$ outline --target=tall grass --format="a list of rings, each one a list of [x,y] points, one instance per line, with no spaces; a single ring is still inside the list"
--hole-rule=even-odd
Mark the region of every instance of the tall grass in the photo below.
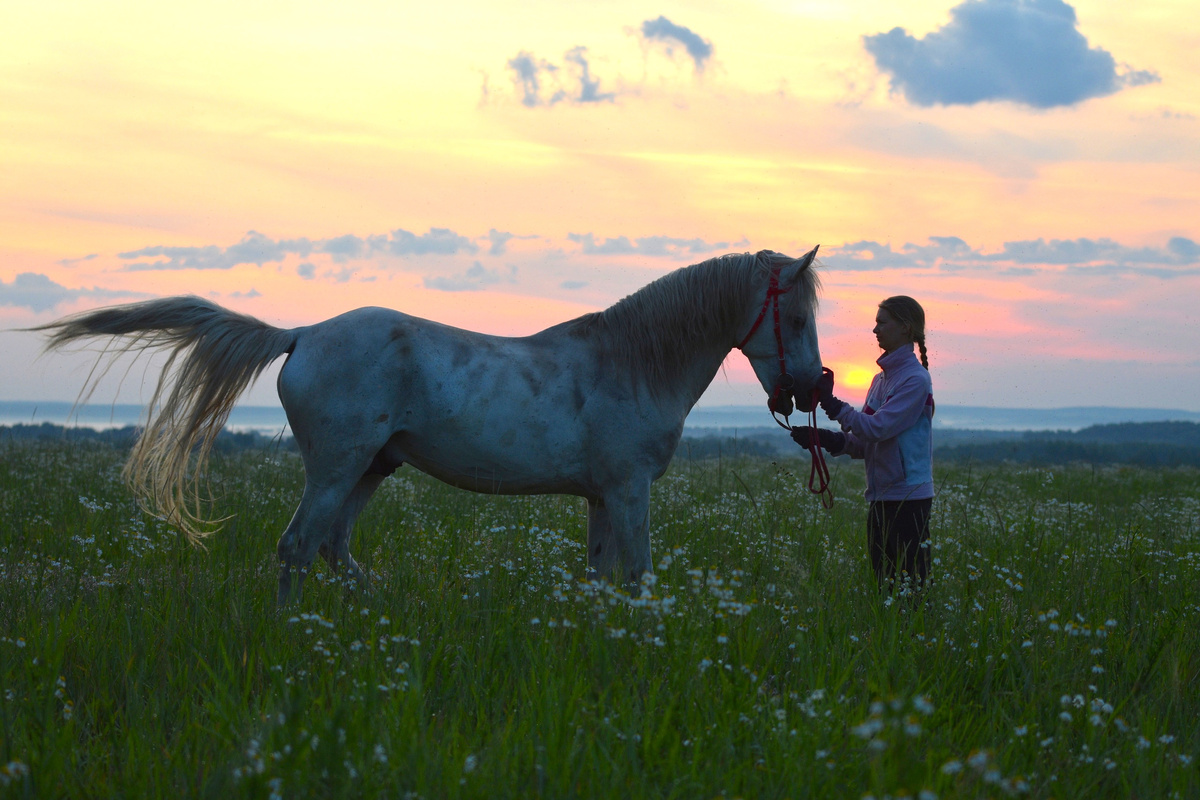
[[[939,472],[933,531],[935,583],[920,600],[878,595],[865,556],[861,464],[836,464],[837,505],[828,513],[800,487],[808,459],[680,462],[656,486],[651,510],[656,563],[651,594],[639,598],[582,580],[585,511],[572,497],[494,498],[459,492],[406,469],[385,482],[360,523],[352,548],[374,579],[371,595],[356,595],[318,566],[298,607],[276,613],[274,545],[299,496],[303,474],[294,456],[257,451],[215,459],[215,514],[234,516],[201,550],[135,507],[119,479],[121,453],[105,445],[0,445],[0,795],[17,797],[922,797],[1196,797],[1200,715],[1200,473],[1192,469],[957,467]]]

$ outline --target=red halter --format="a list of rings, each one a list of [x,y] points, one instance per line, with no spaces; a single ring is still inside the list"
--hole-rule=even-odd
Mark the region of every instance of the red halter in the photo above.
[[[793,430],[789,418],[794,408],[792,390],[795,384],[793,376],[787,371],[779,307],[779,296],[790,291],[791,287],[780,289],[779,284],[780,266],[771,271],[764,301],[757,318],[744,338],[736,347],[742,350],[759,328],[766,316],[769,305],[773,307],[774,334],[776,339],[779,370],[773,393],[768,400],[768,406],[774,420],[784,429]],[[814,386],[811,396],[811,408],[809,415],[810,442],[808,446],[812,457],[808,487],[811,493],[820,495],[824,508],[832,508],[833,496],[830,486],[830,475],[816,432],[816,411],[819,399],[819,391]],[[777,415],[782,415],[785,419],[781,422]],[[830,371],[823,367],[824,372]]]
[[[779,296],[790,291],[790,287],[782,290],[779,286],[780,266],[771,271],[764,301],[757,318],[744,338],[737,346],[739,350],[743,349],[756,332],[765,318],[769,306],[773,306],[774,331],[777,347],[779,374],[776,379],[774,391],[768,401],[768,406],[773,418],[781,427],[790,430],[791,426],[786,422],[781,422],[776,415],[781,414],[786,421],[793,410],[791,390],[794,386],[794,378],[787,372],[779,311]]]

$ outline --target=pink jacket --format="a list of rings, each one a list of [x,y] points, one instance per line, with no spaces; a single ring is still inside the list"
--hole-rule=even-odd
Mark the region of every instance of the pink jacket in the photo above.
[[[865,460],[867,485],[865,496],[869,501],[888,500],[925,499],[935,496],[932,471],[932,422],[934,407],[930,374],[920,363],[912,350],[902,348],[880,357],[877,361],[882,370],[872,381],[863,410],[859,411],[846,404],[835,418],[846,435],[846,443],[842,452]]]

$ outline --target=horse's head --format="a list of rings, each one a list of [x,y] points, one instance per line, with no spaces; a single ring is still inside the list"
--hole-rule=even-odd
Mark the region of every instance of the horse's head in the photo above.
[[[769,398],[768,405],[772,412],[787,417],[792,411],[794,401],[804,413],[810,411],[812,390],[822,373],[815,322],[816,294],[819,282],[813,266],[818,248],[796,259],[770,251],[762,251],[757,255],[762,271],[757,290],[747,304],[739,347],[747,357]]]

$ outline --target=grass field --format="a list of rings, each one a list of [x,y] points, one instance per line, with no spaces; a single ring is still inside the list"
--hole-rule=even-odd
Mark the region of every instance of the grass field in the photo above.
[[[217,458],[211,475],[217,514],[232,516],[202,550],[137,509],[119,480],[121,454],[110,447],[75,443],[0,446],[0,797],[912,797],[1196,797],[1200,792],[1200,473],[1194,469],[956,467],[938,472],[933,531],[935,582],[921,602],[879,596],[865,559],[861,464],[835,466],[836,507],[828,513],[802,489],[808,458],[679,462],[655,487],[651,515],[657,569],[651,597],[634,598],[603,585],[583,583],[584,512],[576,498],[493,498],[459,492],[407,470],[388,480],[364,515],[351,548],[374,578],[372,595],[355,596],[317,567],[297,609],[276,613],[274,545],[298,498],[303,476],[295,456],[255,451]]]

